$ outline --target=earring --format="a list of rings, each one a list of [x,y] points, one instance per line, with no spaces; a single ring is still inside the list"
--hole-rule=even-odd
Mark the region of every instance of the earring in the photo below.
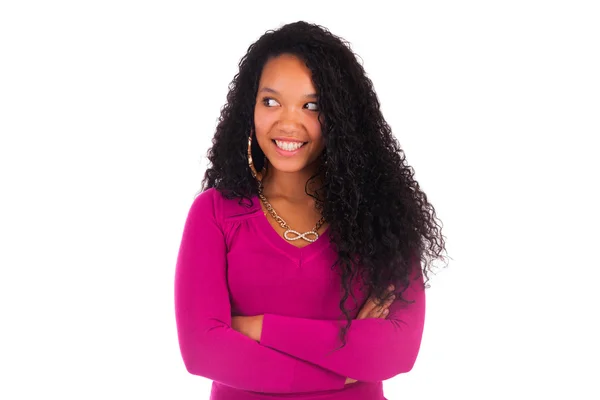
[[[264,174],[266,170],[266,156],[263,164],[263,168],[261,172],[257,172],[253,161],[251,147],[252,149],[252,138],[253,136],[252,131],[249,136],[248,143],[248,147],[247,152],[248,162],[250,169],[253,178],[260,182],[262,181]]]

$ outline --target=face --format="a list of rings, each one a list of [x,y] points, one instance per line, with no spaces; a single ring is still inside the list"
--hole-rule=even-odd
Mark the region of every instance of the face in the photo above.
[[[255,131],[258,143],[269,161],[269,168],[274,168],[283,172],[299,172],[313,167],[317,161],[325,146],[319,122],[319,111],[316,91],[311,78],[311,72],[300,59],[292,55],[285,54],[271,59],[265,64],[259,83],[254,113]]]

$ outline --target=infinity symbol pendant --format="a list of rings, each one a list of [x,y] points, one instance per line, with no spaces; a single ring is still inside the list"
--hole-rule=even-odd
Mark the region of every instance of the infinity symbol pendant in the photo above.
[[[289,229],[284,232],[284,237],[289,241],[294,241],[300,239],[302,239],[308,242],[315,242],[318,238],[319,237],[318,233],[314,231],[310,231],[303,233],[298,232],[294,230]],[[290,237],[289,234],[291,234],[296,235]]]

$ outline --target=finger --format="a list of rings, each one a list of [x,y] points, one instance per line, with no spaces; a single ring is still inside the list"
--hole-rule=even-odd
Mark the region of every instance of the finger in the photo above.
[[[383,308],[378,308],[376,314],[375,312],[374,318],[381,318],[383,317],[385,312],[386,312],[386,309],[382,307]]]
[[[386,306],[382,313],[382,318],[387,318],[390,312],[389,306],[390,307],[393,301],[394,300],[388,300],[388,303],[387,301]]]
[[[356,319],[375,318],[381,318],[384,310],[391,304],[390,299],[385,300],[381,303],[376,297],[370,297],[365,303],[357,315]],[[387,287],[388,292],[392,292],[395,288],[394,284]]]
[[[357,317],[357,319],[362,319],[369,318],[370,312],[371,314],[372,308],[367,304],[365,304],[359,313]]]
[[[395,297],[393,294],[389,299],[382,300],[378,298],[373,297],[369,299],[370,304],[372,308],[371,315],[376,315],[375,317],[380,316],[384,309],[388,308]],[[388,295],[393,292],[395,288],[393,284],[387,287]]]
[[[389,299],[387,299],[379,306],[375,309],[373,314],[375,318],[385,318],[389,313],[389,308],[394,301],[395,299],[395,295],[391,295]]]
[[[393,294],[385,303],[385,307],[388,308],[392,305],[396,298],[395,294],[394,296]]]
[[[376,318],[381,318],[387,310],[388,308],[388,306],[386,302],[382,302],[374,309],[373,313],[373,317]]]
[[[357,319],[361,319],[368,318],[370,314],[373,309],[373,305],[372,305],[370,300],[371,299],[367,300],[359,312]]]
[[[379,318],[381,311],[377,309],[373,309],[368,315],[367,318]]]
[[[372,318],[373,316],[373,312],[375,311],[375,307],[373,305],[370,300],[368,301],[367,301],[363,307],[363,308],[360,313],[360,319]]]
[[[385,319],[389,314],[389,309],[385,308],[383,308],[373,317],[380,319]]]
[[[375,299],[374,302],[373,314],[376,318],[379,317],[385,308],[385,302],[380,301],[379,299]]]
[[[364,317],[370,317],[375,309],[377,308],[377,305],[374,298],[370,297],[363,307],[362,311],[361,309],[361,315],[362,313]]]

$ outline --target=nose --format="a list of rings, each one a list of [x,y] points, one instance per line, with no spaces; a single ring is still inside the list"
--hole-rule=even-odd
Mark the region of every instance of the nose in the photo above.
[[[301,129],[302,125],[302,116],[301,111],[295,108],[284,107],[281,112],[279,117],[278,124],[278,128],[285,133],[293,133]]]

